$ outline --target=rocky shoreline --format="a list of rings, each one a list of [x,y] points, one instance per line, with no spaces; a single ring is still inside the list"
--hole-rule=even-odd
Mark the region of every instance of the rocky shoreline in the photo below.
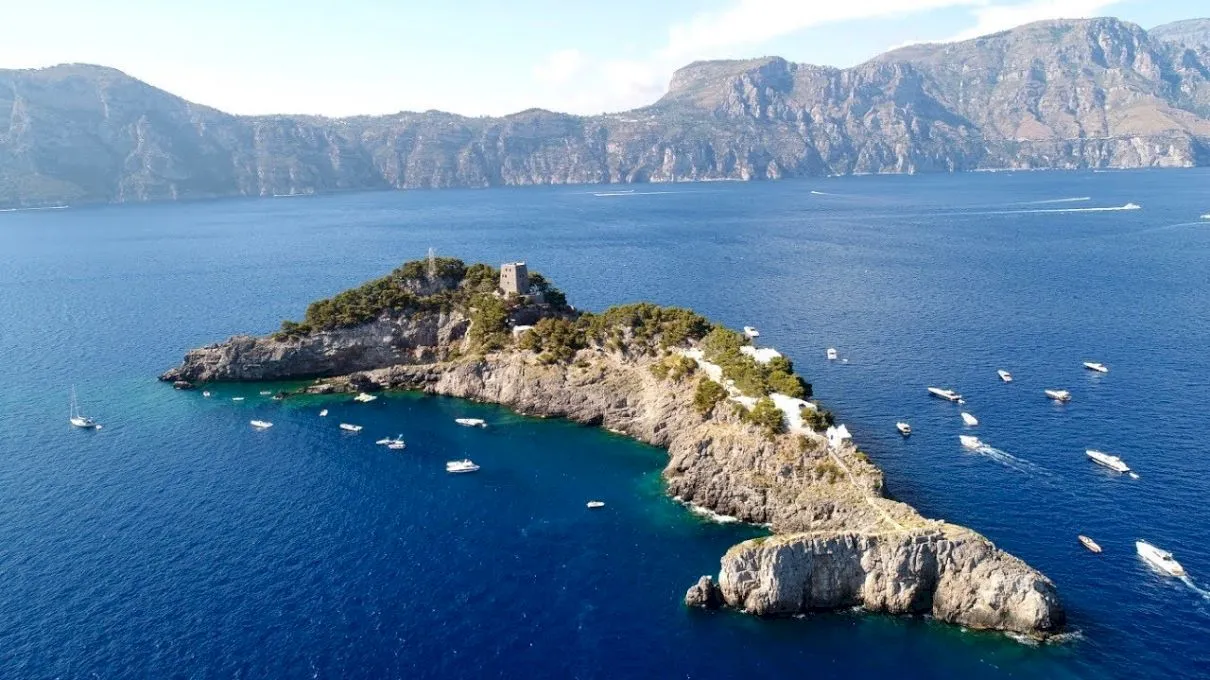
[[[523,414],[563,418],[616,431],[667,450],[670,458],[662,476],[669,494],[700,508],[769,526],[774,535],[741,542],[722,556],[718,578],[703,578],[685,595],[688,604],[710,607],[726,606],[754,614],[774,616],[857,606],[872,612],[924,614],[969,628],[1005,631],[1042,639],[1062,631],[1066,616],[1052,581],[970,529],[923,517],[910,506],[885,498],[882,473],[848,440],[831,441],[806,426],[773,433],[753,423],[735,400],[723,400],[705,409],[694,399],[703,381],[711,380],[703,370],[664,371],[700,342],[691,338],[669,348],[647,343],[639,326],[612,325],[608,341],[585,341],[558,359],[549,350],[517,341],[477,351],[475,325],[485,323],[474,308],[439,310],[385,310],[369,322],[289,336],[239,337],[188,352],[183,363],[160,377],[164,381],[197,383],[315,378],[303,391],[311,393],[411,390],[501,404]],[[518,304],[509,314],[533,317],[536,309]],[[567,316],[541,307],[537,315]]]

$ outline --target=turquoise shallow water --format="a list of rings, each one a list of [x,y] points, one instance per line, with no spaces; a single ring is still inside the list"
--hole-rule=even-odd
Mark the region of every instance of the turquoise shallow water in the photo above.
[[[1204,505],[1210,494],[1201,437],[1210,427],[1207,345],[1210,316],[1210,199],[1206,171],[861,178],[762,184],[673,186],[665,193],[598,198],[587,188],[391,193],[93,208],[0,215],[0,499],[0,656],[10,677],[474,677],[765,676],[807,672],[824,677],[1194,677],[1209,668],[1210,607],[1199,591],[1149,572],[1132,553],[1139,536],[1174,551],[1198,584],[1210,580]],[[664,453],[608,433],[453,400],[401,395],[360,406],[345,401],[271,402],[254,386],[216,388],[214,399],[173,391],[153,380],[188,348],[241,332],[266,332],[307,304],[425,253],[428,247],[472,261],[526,259],[588,309],[639,299],[689,306],[734,326],[752,324],[793,359],[884,470],[892,493],[926,513],[972,526],[1056,579],[1079,636],[1066,645],[1035,648],[922,620],[837,613],[780,622],[684,610],[683,590],[754,529],[705,523],[662,495],[658,477]],[[975,455],[960,450],[957,409],[923,394],[930,383],[958,388],[982,422],[976,434],[1008,456]],[[1082,459],[1086,446],[1116,451],[1141,472],[1139,481],[1114,477]],[[91,434],[66,427],[67,391],[72,382],[105,429]],[[475,475],[447,476],[442,462],[468,454],[484,467]],[[402,454],[373,446],[373,439],[402,432],[410,443]],[[1057,408],[1040,395],[1046,386],[1071,389],[1075,400]],[[452,424],[461,414],[487,418],[494,427],[473,431]],[[1139,211],[1048,212],[1128,203],[1144,205]],[[1087,532],[1107,549],[1095,558],[1074,541]],[[916,433],[905,442],[892,430],[896,419],[910,420]],[[1089,358],[1112,367],[1104,377],[1079,368]],[[336,430],[342,419],[366,426],[357,437]],[[826,362],[827,346],[836,346],[849,363]],[[265,433],[247,427],[258,416],[276,423]],[[1012,386],[997,381],[1000,366],[1015,373]],[[594,497],[609,503],[598,513],[583,508]]]

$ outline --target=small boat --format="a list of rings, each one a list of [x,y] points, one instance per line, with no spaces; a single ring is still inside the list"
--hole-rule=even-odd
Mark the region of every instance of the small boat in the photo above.
[[[343,423],[339,424],[340,429],[351,432],[355,433],[359,433],[363,428],[362,426],[353,424]]]
[[[486,427],[486,420],[475,418],[456,418],[455,422],[460,425],[468,427]]]
[[[375,441],[375,444],[383,446],[390,444],[394,439],[387,437],[389,438],[383,438]]]
[[[211,396],[211,392],[207,391],[203,391],[201,395],[205,398],[210,398]]]
[[[748,326],[743,326],[743,332],[746,337],[750,339],[754,339],[760,336],[760,332],[754,327]]]
[[[321,417],[325,417],[329,414],[327,409],[323,409],[317,414]]]
[[[359,393],[355,398],[354,396],[354,401],[362,403],[368,403],[373,401],[377,399],[377,396],[364,393]]]
[[[1007,383],[1012,382],[1013,379],[1011,373],[1003,369],[998,369],[997,373],[1002,381]]]
[[[260,397],[261,396],[268,396],[272,394],[272,392],[268,390],[263,390],[259,392]]]
[[[69,415],[69,422],[72,426],[83,429],[100,429],[101,426],[91,417],[83,415],[80,411],[77,401],[75,387],[71,387],[71,393]]]
[[[457,461],[450,461],[446,463],[446,471],[454,474],[474,472],[481,468],[469,459],[464,459]]]
[[[945,399],[952,402],[963,403],[962,395],[952,390],[934,387],[928,387],[927,389],[929,393],[940,398]]]
[[[1142,206],[1133,202],[1129,202],[1123,206],[1122,206],[1121,210],[1139,210]]]
[[[961,417],[966,426],[977,426],[979,423],[978,419],[971,414],[967,412],[962,412]]]
[[[1184,577],[1186,572],[1183,567],[1173,558],[1172,553],[1161,549],[1143,540],[1136,540],[1136,551],[1147,563],[1165,574],[1176,577]]]
[[[281,401],[285,399],[289,394],[283,391],[281,392],[277,392],[270,398],[275,401]]]
[[[1083,546],[1093,553],[1101,553],[1102,551],[1101,546],[1088,536],[1078,535],[1078,539]]]
[[[406,448],[406,443],[401,439],[397,439],[399,440],[394,441],[387,445],[387,448],[393,450],[401,450]]]
[[[1109,370],[1104,364],[1096,362],[1083,362],[1083,366],[1088,369],[1101,373],[1108,373]]]
[[[400,449],[405,448],[405,442],[401,435],[398,435],[394,438],[384,438],[374,442],[378,445],[386,446],[392,449]]]
[[[985,446],[977,437],[968,435],[960,435],[959,438],[962,445],[967,448],[973,450],[981,448]]]
[[[1046,389],[1044,391],[1047,397],[1058,402],[1065,402],[1070,401],[1071,397],[1070,393],[1066,390],[1060,390]]]
[[[601,501],[594,501],[596,500],[587,502],[586,507],[589,509],[597,509],[605,506],[605,503]]]
[[[232,401],[238,402],[242,402],[246,399],[243,397],[232,397]]]
[[[266,429],[272,427],[273,423],[268,421],[260,420],[251,420],[250,423],[254,428],[261,429]]]
[[[1206,220],[1210,220],[1210,214],[1203,214],[1202,216],[1201,214],[1201,219]]]
[[[836,349],[831,347],[826,350],[826,356],[828,360],[836,360],[838,357],[838,353]]]
[[[1094,450],[1088,449],[1085,453],[1089,458],[1098,464],[1120,473],[1128,473],[1132,471],[1123,460],[1117,456]]]
[[[909,424],[905,422],[896,422],[896,428],[900,434],[906,437],[911,434],[912,430]]]

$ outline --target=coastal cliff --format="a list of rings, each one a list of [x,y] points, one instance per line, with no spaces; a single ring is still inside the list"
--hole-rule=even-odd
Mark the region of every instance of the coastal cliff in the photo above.
[[[387,390],[413,390],[501,404],[523,413],[607,427],[669,451],[663,476],[669,495],[710,511],[769,526],[772,536],[742,542],[723,555],[718,579],[703,579],[686,594],[690,604],[727,606],[759,615],[779,615],[856,606],[875,612],[927,615],[971,628],[1001,630],[1042,638],[1062,630],[1066,616],[1050,580],[969,529],[923,517],[911,507],[885,498],[882,474],[847,438],[821,434],[829,416],[808,400],[810,388],[783,357],[760,362],[747,350],[742,337],[691,312],[642,304],[614,308],[600,314],[579,313],[564,305],[561,293],[538,275],[531,295],[503,296],[496,291],[497,272],[489,267],[442,260],[407,264],[385,278],[312,305],[302,323],[287,322],[272,337],[243,336],[189,352],[182,364],[160,377],[169,382],[314,379],[302,392],[322,393]]]

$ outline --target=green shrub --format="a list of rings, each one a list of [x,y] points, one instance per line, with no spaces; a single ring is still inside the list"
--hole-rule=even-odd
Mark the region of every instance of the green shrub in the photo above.
[[[819,408],[803,407],[799,412],[805,426],[817,431],[821,431],[834,424],[835,420],[834,415],[829,411]]]
[[[785,428],[782,411],[776,407],[772,399],[762,396],[756,403],[747,416],[748,421],[762,428],[770,436],[784,432]]]
[[[703,377],[699,382],[695,391],[694,398],[694,406],[697,411],[704,416],[709,414],[715,406],[725,400],[727,396],[725,389],[720,385],[712,380]]]

